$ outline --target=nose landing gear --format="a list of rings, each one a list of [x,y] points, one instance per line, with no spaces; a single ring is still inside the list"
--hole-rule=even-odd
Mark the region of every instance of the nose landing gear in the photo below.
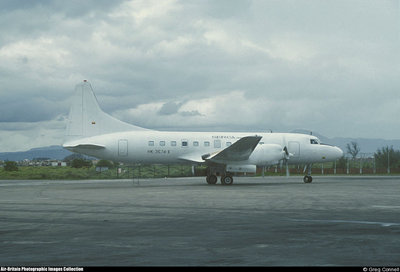
[[[307,174],[305,175],[303,179],[304,183],[310,183],[312,182],[312,178],[311,174],[312,164],[309,164],[305,166],[304,173],[307,169]]]
[[[306,177],[305,175],[303,179],[304,183],[311,183],[312,181],[312,176],[306,175]]]

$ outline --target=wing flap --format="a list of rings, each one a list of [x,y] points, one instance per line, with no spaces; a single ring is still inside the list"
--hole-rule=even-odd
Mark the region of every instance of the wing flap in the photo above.
[[[179,157],[180,160],[194,163],[202,163],[206,162],[202,158],[200,154],[189,154]]]

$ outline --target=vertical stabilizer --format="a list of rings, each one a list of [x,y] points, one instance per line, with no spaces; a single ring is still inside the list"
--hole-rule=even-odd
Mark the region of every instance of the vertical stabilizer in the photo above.
[[[66,136],[67,140],[72,140],[87,137],[116,132],[138,130],[147,130],[121,121],[109,115],[101,110],[96,97],[89,82],[85,81],[76,86],[71,108],[70,111],[67,125]]]

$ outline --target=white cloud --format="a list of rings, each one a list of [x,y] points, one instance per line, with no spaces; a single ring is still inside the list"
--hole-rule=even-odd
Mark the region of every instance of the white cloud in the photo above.
[[[59,116],[56,120],[28,123],[21,122],[15,123],[4,123],[0,124],[1,152],[25,151],[35,147],[40,147],[54,145],[61,145],[64,140],[64,134],[66,123],[63,116]]]
[[[70,59],[71,57],[69,51],[57,45],[55,39],[43,37],[37,39],[21,40],[14,43],[7,44],[7,45],[0,48],[0,67],[14,73],[23,73],[27,76],[38,74],[43,75],[52,75],[60,69],[71,68],[73,65]]]
[[[121,18],[128,19],[128,22],[132,22],[136,25],[141,26],[149,21],[156,19],[156,20],[168,15],[169,14],[180,9],[179,3],[175,0],[167,0],[163,1],[153,0],[138,0],[136,1],[128,1],[123,3],[114,11],[110,15],[111,18]]]

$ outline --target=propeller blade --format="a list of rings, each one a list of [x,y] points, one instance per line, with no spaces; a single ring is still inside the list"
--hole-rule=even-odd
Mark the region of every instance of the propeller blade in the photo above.
[[[286,145],[283,149],[285,152],[286,156],[289,156],[289,153]]]
[[[285,158],[284,158],[286,161],[289,160],[289,159],[292,154],[289,153],[287,148],[286,145],[283,149],[283,150],[285,153]]]

